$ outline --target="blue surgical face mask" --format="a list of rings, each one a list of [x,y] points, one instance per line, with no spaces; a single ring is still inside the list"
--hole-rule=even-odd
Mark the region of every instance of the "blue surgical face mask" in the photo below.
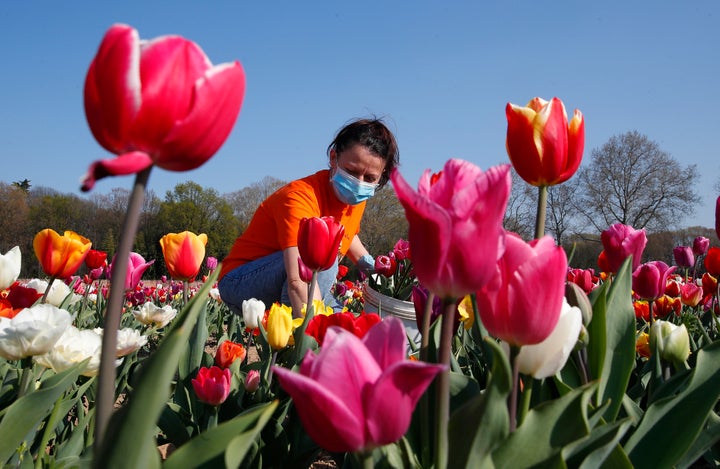
[[[336,196],[343,202],[350,205],[356,205],[368,199],[373,196],[378,185],[361,181],[337,166],[331,177],[331,182],[333,186]]]

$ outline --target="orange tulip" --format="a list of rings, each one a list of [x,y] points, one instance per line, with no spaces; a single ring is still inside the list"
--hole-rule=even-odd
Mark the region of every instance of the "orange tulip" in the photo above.
[[[197,235],[188,231],[180,233],[170,233],[164,236],[160,239],[160,243],[167,268],[171,277],[178,280],[188,281],[192,281],[198,274],[205,256],[205,246],[207,243],[207,234],[203,234]]]
[[[44,229],[37,233],[33,242],[34,251],[41,265],[44,272],[49,276],[54,278],[65,279],[73,275],[83,263],[92,244],[88,239],[72,231],[65,231],[62,236],[52,229]]]
[[[225,339],[220,345],[217,350],[215,357],[215,365],[221,368],[229,368],[231,364],[237,360],[241,362],[245,359],[247,353],[242,344],[236,343]]]

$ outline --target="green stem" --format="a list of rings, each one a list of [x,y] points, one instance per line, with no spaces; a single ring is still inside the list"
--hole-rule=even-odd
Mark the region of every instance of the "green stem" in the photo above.
[[[269,388],[272,381],[273,375],[273,367],[276,362],[277,357],[278,353],[276,350],[273,350],[270,361],[268,364],[267,374],[267,378],[268,388]]]
[[[509,417],[510,433],[514,432],[517,427],[517,409],[518,399],[519,377],[519,369],[517,357],[519,353],[520,348],[516,346],[510,345],[510,362],[512,367],[513,379],[513,384],[510,396],[509,395],[508,402]]]
[[[125,294],[125,282],[130,255],[138,228],[140,216],[145,197],[145,191],[152,166],[136,174],[136,179],[128,203],[128,207],[124,221],[119,243],[112,269],[112,279],[105,318],[101,352],[101,358],[98,377],[98,392],[96,404],[96,415],[95,444],[96,454],[100,454],[106,429],[113,411],[115,390],[115,363],[117,344],[117,332],[119,328]]]
[[[30,391],[31,391],[31,387],[34,387],[35,380],[32,357],[31,356],[21,359],[21,368],[19,374],[19,379],[18,398],[22,397]]]
[[[293,357],[293,364],[299,363],[303,356],[306,348],[302,345],[305,344],[304,336],[309,321],[311,321],[315,314],[313,297],[314,298],[315,287],[317,280],[318,271],[313,271],[311,281],[308,288],[308,300],[306,306],[306,314],[304,319],[300,326],[296,330],[294,334],[295,341],[295,345]]]
[[[438,375],[437,386],[437,406],[436,410],[437,414],[437,430],[435,446],[435,469],[444,469],[447,467],[448,455],[448,432],[450,395],[449,391],[450,385],[450,361],[452,344],[454,320],[457,308],[454,299],[450,298],[443,298],[443,310],[441,328],[441,337],[439,349],[439,357],[438,362],[446,366],[445,370]]]
[[[206,429],[209,430],[213,428],[217,427],[219,410],[219,406],[212,406],[211,412],[210,413],[208,417],[207,425]]]
[[[532,394],[533,377],[524,376],[520,379],[522,380],[523,388],[521,392],[520,401],[520,405],[518,410],[517,423],[518,426],[521,425],[525,417],[529,411]]]
[[[535,239],[539,239],[544,235],[545,229],[546,209],[547,201],[547,197],[548,187],[543,185],[538,187],[538,202],[536,215],[535,234]]]
[[[420,418],[422,445],[422,449],[421,460],[423,463],[427,462],[429,456],[430,442],[430,407],[429,398],[427,393],[423,393],[420,399]],[[429,344],[429,333],[432,311],[432,307],[435,296],[433,293],[429,293],[424,308],[421,326],[421,343],[419,355],[420,362],[428,362]],[[423,468],[429,466],[429,464],[423,464]]]
[[[39,443],[38,448],[45,449],[47,444],[54,432],[57,421],[61,417],[60,412],[61,405],[63,400],[62,394],[55,402],[47,421],[43,432],[41,441]],[[42,456],[39,456],[36,461],[35,467],[39,469],[43,467],[42,460]]]
[[[374,463],[371,449],[370,451],[358,451],[354,453],[356,459],[360,468],[365,469],[370,469],[374,468]]]
[[[188,301],[188,289],[189,285],[187,281],[183,281],[183,305],[186,305]]]

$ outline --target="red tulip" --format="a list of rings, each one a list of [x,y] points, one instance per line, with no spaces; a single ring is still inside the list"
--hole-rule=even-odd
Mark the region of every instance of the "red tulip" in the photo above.
[[[345,227],[332,217],[323,217],[303,218],[300,222],[298,234],[298,249],[303,262],[311,271],[325,270],[329,269],[336,261],[338,256],[338,252],[344,233]]]
[[[441,298],[461,298],[479,289],[495,275],[496,264],[504,249],[504,232],[502,224],[511,184],[508,165],[501,165],[484,172],[476,166],[466,161],[451,159],[445,165],[442,174],[434,176],[428,170],[422,175],[416,193],[396,170],[391,173],[392,183],[399,200],[403,206],[409,223],[409,241],[413,251],[414,272],[421,284]]]
[[[329,327],[336,326],[353,333],[357,337],[362,338],[372,326],[381,321],[380,315],[372,313],[364,313],[356,317],[352,312],[341,312],[328,315],[322,314],[315,315],[308,325],[305,333],[313,337],[319,345],[323,345],[324,338]]]
[[[375,272],[386,277],[390,277],[396,272],[398,267],[397,262],[393,257],[386,255],[380,255],[375,258],[375,265],[374,263]]]
[[[305,430],[320,447],[333,452],[352,452],[368,450],[397,441],[407,432],[415,405],[427,387],[444,366],[406,359],[407,338],[401,321],[394,317],[389,317],[370,329],[362,340],[344,329],[333,327],[328,330],[318,356],[309,350],[300,364],[299,374],[277,365],[273,368],[281,387],[290,395]]]
[[[300,279],[304,282],[309,284],[312,280],[312,276],[313,272],[303,262],[301,257],[298,257],[298,268]]]
[[[222,404],[227,398],[231,389],[231,372],[228,368],[222,369],[216,366],[209,367],[201,367],[198,371],[197,377],[191,381],[195,393],[200,401],[214,406]]]
[[[104,267],[107,263],[107,253],[99,250],[90,249],[85,259],[85,265],[91,270],[98,269]]]
[[[93,162],[83,182],[82,190],[90,191],[98,179],[112,175],[125,175],[139,172],[153,165],[172,171],[184,171],[196,168],[208,160],[226,140],[238,116],[245,91],[245,75],[239,61],[214,66],[196,43],[178,36],[167,36],[141,41],[137,31],[130,26],[117,24],[108,30],[88,71],[84,91],[85,111],[89,126],[96,140],[106,149],[119,157]]]
[[[720,239],[720,196],[719,196],[716,201],[715,222],[715,226],[716,234]]]
[[[207,243],[207,235],[203,233],[198,235],[189,231],[185,231],[181,233],[171,233],[167,234],[160,239],[160,244],[164,257],[166,265],[171,277],[177,280],[187,281],[191,281],[196,277],[200,270],[205,254],[205,247]]]
[[[668,277],[677,268],[674,266],[670,267],[662,261],[651,261],[641,265],[632,273],[632,287],[635,293],[641,298],[649,300],[654,300],[664,295]]]
[[[682,303],[680,298],[673,298],[666,295],[662,295],[653,302],[653,316],[656,318],[665,318],[672,313],[673,313],[679,317],[682,309]]]
[[[410,244],[407,240],[399,239],[394,246],[392,252],[394,253],[395,257],[399,262],[405,259],[411,258],[411,253]]]
[[[720,277],[720,247],[711,247],[708,251],[704,261],[705,269],[706,267],[707,272],[716,278]]]
[[[567,280],[576,284],[581,287],[581,288],[585,293],[589,293],[595,288],[597,279],[594,274],[594,269],[569,269],[568,273]]]
[[[40,263],[43,270],[48,276],[61,279],[66,279],[73,275],[83,263],[92,245],[88,239],[72,231],[65,231],[62,236],[51,229],[44,229],[37,233],[33,241],[34,252]]]
[[[246,358],[246,351],[243,345],[229,340],[224,340],[219,346],[216,352],[215,359],[215,365],[221,368],[229,368],[231,364],[237,360],[241,362]]]
[[[644,229],[636,230],[630,226],[618,223],[612,225],[601,233],[601,241],[604,249],[601,254],[604,258],[605,265],[600,265],[600,259],[598,262],[603,271],[616,273],[628,256],[633,255],[632,266],[633,271],[640,265],[643,251],[647,243],[647,238]]]
[[[564,250],[556,245],[551,237],[547,236],[525,243],[517,234],[507,232],[505,253],[497,265],[497,273],[492,282],[478,291],[476,297],[479,313],[483,324],[491,335],[513,345],[519,346],[540,343],[552,333],[558,321],[563,303],[567,270],[567,260]]]
[[[522,179],[534,186],[549,186],[559,184],[569,179],[577,170],[581,162],[584,146],[584,122],[582,113],[576,109],[572,119],[569,123],[564,105],[560,99],[554,98],[549,102],[539,98],[533,98],[525,108],[508,103],[506,107],[506,114],[508,122],[506,144],[508,155],[513,166]]]

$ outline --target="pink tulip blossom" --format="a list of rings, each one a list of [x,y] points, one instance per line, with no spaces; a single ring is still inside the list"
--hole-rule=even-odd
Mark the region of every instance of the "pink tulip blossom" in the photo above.
[[[644,229],[636,230],[630,226],[618,223],[612,225],[601,233],[601,241],[604,249],[600,255],[601,260],[597,261],[603,270],[608,269],[607,271],[616,273],[628,256],[633,255],[632,266],[633,271],[640,265],[643,251],[647,243],[647,238]]]
[[[668,276],[677,268],[674,266],[670,267],[662,261],[650,261],[639,266],[632,274],[632,287],[636,295],[642,299],[653,300],[657,299],[665,293]]]
[[[511,345],[519,346],[537,344],[546,339],[555,328],[562,309],[567,271],[567,260],[564,250],[556,245],[551,237],[547,236],[525,243],[516,233],[506,233],[506,252],[497,264],[497,273],[492,282],[478,291],[476,297],[480,316],[483,324],[491,335],[504,341]]]
[[[417,192],[413,190],[396,169],[392,172],[391,179],[398,198],[404,208],[409,224],[409,241],[412,248],[415,273],[421,284],[441,298],[461,298],[488,283],[495,274],[496,263],[504,249],[504,233],[502,225],[511,184],[509,165],[496,166],[484,172],[472,163],[456,159],[447,161],[441,174],[432,175],[428,169],[421,177]]]
[[[139,283],[144,272],[155,262],[154,260],[147,262],[145,260],[139,253],[131,252],[129,258],[125,280],[125,290],[133,290]],[[108,268],[108,273],[110,280],[112,273],[112,265],[115,261],[115,257],[113,257],[113,261]]]
[[[710,244],[710,240],[703,236],[699,236],[694,239],[692,249],[694,255],[697,256],[705,255],[707,252]]]
[[[316,443],[328,451],[339,452],[353,452],[367,450],[397,441],[407,432],[415,405],[427,387],[444,366],[406,359],[407,340],[402,321],[393,317],[389,317],[370,329],[362,339],[341,328],[329,327],[318,355],[309,350],[302,362],[298,374],[276,365],[274,371],[282,388],[290,394],[305,430]]]
[[[140,40],[138,32],[129,25],[115,24],[108,30],[87,73],[84,91],[85,112],[90,129],[101,146],[119,157],[94,162],[83,180],[82,190],[90,191],[98,179],[108,176],[134,174],[155,165],[170,171],[187,171],[202,165],[217,151],[227,138],[238,116],[245,92],[245,75],[239,61],[214,66],[197,44],[181,37],[168,35],[149,40]]]
[[[676,265],[681,268],[689,268],[693,267],[695,263],[695,259],[692,248],[688,246],[677,246],[673,248],[673,255]]]
[[[201,367],[198,371],[197,377],[191,381],[195,393],[200,401],[214,406],[222,404],[227,398],[230,392],[232,376],[229,368],[222,369],[222,368],[215,366],[209,368],[205,367]]]

